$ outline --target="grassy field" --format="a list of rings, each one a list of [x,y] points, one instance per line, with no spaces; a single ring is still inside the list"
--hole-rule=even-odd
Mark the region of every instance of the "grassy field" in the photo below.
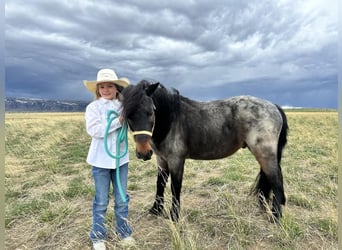
[[[129,178],[130,210],[130,220],[137,243],[136,249],[302,249],[337,249],[337,174],[338,170],[337,155],[338,122],[337,112],[287,112],[290,129],[287,147],[285,149],[282,163],[285,189],[288,201],[280,225],[270,223],[265,213],[261,212],[255,197],[248,195],[259,169],[259,165],[247,149],[241,150],[229,158],[213,161],[196,161],[190,160],[186,162],[181,200],[182,208],[180,221],[176,225],[167,219],[150,216],[146,212],[152,205],[155,193],[156,173],[155,159],[145,162],[136,159],[134,153],[134,144],[130,143],[130,152],[131,156]],[[5,195],[6,233],[5,249],[92,249],[88,234],[91,224],[91,210],[94,191],[90,168],[85,161],[90,140],[85,131],[84,116],[80,113],[7,113],[5,121],[6,130],[5,145]],[[121,249],[111,230],[106,247],[110,249]],[[107,229],[113,229],[114,220],[112,201],[107,214]],[[169,184],[166,193],[166,209],[170,207],[171,194]]]

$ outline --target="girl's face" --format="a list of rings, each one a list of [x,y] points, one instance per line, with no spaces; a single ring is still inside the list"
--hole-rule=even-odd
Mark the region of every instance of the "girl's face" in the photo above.
[[[100,96],[108,100],[112,100],[116,98],[117,90],[116,86],[112,83],[102,83],[98,84],[98,89]]]

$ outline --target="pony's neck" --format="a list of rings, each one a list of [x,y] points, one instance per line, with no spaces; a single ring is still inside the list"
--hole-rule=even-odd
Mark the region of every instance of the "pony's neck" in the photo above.
[[[179,104],[180,100],[179,95],[177,91],[170,91],[163,87],[157,89],[155,93],[152,96],[153,101],[156,108],[155,113],[155,126],[152,139],[154,144],[157,145],[162,142],[170,130],[171,124],[176,118],[179,111]]]

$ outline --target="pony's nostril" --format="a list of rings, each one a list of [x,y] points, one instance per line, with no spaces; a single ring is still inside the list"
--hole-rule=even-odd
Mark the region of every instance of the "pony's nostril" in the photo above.
[[[136,156],[139,160],[140,158],[141,160],[142,156],[137,150],[136,152]]]
[[[149,154],[146,155],[141,158],[145,161],[150,160],[151,159],[151,155]]]

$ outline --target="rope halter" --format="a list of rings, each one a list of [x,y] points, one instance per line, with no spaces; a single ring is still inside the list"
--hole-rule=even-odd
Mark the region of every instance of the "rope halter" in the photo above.
[[[134,136],[137,135],[141,135],[142,134],[147,135],[151,137],[152,137],[153,132],[153,128],[152,131],[152,132],[146,130],[136,131],[132,131],[132,135]]]

